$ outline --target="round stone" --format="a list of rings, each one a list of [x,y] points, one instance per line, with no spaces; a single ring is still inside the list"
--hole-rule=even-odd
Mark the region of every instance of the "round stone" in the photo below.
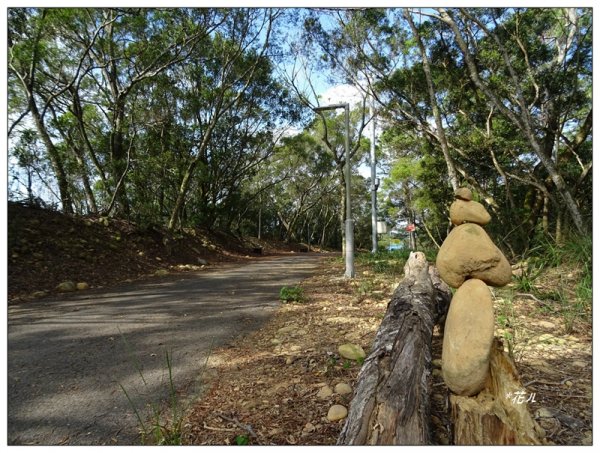
[[[74,282],[70,281],[66,281],[59,284],[56,289],[60,292],[71,292],[76,291],[77,288]]]
[[[442,352],[442,372],[443,378],[450,390],[459,395],[466,396],[471,396],[476,394],[484,388],[489,371],[489,363],[494,334],[494,313],[492,296],[487,286],[483,281],[476,279],[470,279],[460,286],[452,299],[445,324]]]
[[[495,245],[481,226],[471,223],[467,223],[454,228],[443,242],[436,259],[436,265],[441,277],[449,286],[457,288],[468,278],[474,278],[482,280],[490,286],[500,287],[509,283],[512,278],[512,272],[510,264],[499,248]]]
[[[329,410],[327,415],[327,419],[332,422],[337,421],[343,419],[347,416],[348,412],[347,410],[344,406],[335,404]]]
[[[489,223],[491,219],[490,215],[481,203],[474,201],[466,201],[458,199],[451,204],[449,214],[450,212],[450,219],[454,225],[460,225],[464,223],[474,223],[483,226]]]
[[[341,382],[343,383],[338,383],[334,388],[335,393],[342,395],[351,394],[352,392],[352,388],[349,384],[345,383]]]
[[[467,188],[465,187],[461,187],[455,191],[455,198],[467,201],[471,201],[472,199],[472,195],[471,191]]]
[[[364,359],[366,355],[364,350],[360,345],[352,344],[343,344],[338,347],[338,351],[341,357],[352,360],[359,360]]]
[[[317,397],[321,399],[326,399],[330,397],[333,393],[333,391],[330,387],[326,385],[321,388],[317,394]]]

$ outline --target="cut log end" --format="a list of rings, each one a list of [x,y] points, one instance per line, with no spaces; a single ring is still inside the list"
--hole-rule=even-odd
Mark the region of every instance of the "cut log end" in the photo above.
[[[521,399],[514,397],[518,395],[527,395],[520,383],[517,372],[513,362],[504,351],[500,340],[495,339],[490,360],[490,374],[484,390],[474,397],[467,397],[451,394],[450,403],[454,428],[454,444],[460,445],[546,445],[544,430],[535,421],[529,412],[527,404]]]

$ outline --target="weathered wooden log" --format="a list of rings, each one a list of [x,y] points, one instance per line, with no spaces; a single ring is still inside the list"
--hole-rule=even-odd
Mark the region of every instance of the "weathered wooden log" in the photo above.
[[[504,350],[500,341],[495,339],[490,359],[490,372],[484,390],[474,397],[467,397],[450,394],[450,405],[452,414],[454,445],[542,445],[546,443],[544,431],[534,420],[528,410],[527,401],[531,394],[525,391],[520,383],[517,371],[513,362]]]
[[[431,270],[423,253],[417,252],[411,254],[404,268],[405,277],[396,289],[388,306],[387,311],[375,338],[372,350],[366,359],[360,372],[346,422],[338,439],[338,445],[428,445],[430,441],[430,408],[429,397],[431,389],[431,348],[433,328],[439,315],[444,315],[451,298],[450,289],[436,276],[436,269]],[[434,276],[434,285],[430,273]],[[441,310],[436,305],[442,305]]]

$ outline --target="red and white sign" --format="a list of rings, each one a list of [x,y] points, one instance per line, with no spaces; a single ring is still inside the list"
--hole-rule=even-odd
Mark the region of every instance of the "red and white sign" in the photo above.
[[[407,230],[405,231],[411,232],[415,231],[416,228],[414,224],[408,224],[405,229]]]

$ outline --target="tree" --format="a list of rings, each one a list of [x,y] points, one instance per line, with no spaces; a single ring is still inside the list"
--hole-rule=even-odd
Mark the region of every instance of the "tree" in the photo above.
[[[500,9],[478,15],[474,11],[462,10],[458,13],[462,19],[463,29],[459,28],[453,12],[439,8],[439,19],[449,26],[460,49],[472,80],[493,106],[515,125],[528,141],[533,151],[545,169],[562,199],[576,228],[581,234],[587,230],[580,210],[555,162],[551,157],[555,144],[559,144],[565,123],[560,121],[560,117],[569,111],[557,111],[560,103],[553,100],[555,93],[565,103],[564,93],[556,93],[557,87],[551,77],[546,76],[546,71],[556,71],[569,77],[570,65],[577,65],[578,72],[587,71],[585,60],[589,58],[585,49],[589,40],[589,11],[584,13],[583,20],[579,23],[575,9],[569,9],[558,12],[546,10],[543,22],[530,16],[531,12],[517,10],[513,17],[506,18]],[[480,33],[494,44],[498,56],[493,61],[495,67],[491,67],[490,61],[475,48],[464,35],[475,36]],[[499,85],[492,77],[499,71],[505,75],[507,82]],[[580,133],[585,135],[591,130],[584,120]],[[542,42],[532,39],[534,30],[541,32]],[[579,96],[579,83],[575,83],[572,94]],[[516,57],[521,57],[526,64],[518,66]],[[551,41],[556,41],[556,46],[550,45]],[[540,140],[539,132],[545,135]],[[591,106],[588,112],[591,117]],[[572,107],[566,103],[565,107]]]
[[[439,14],[431,14],[429,10],[364,9],[329,13],[331,20],[323,27],[315,18],[310,24],[313,37],[319,44],[328,67],[350,78],[359,73],[379,105],[379,115],[388,126],[403,130],[416,141],[428,141],[448,168],[446,175],[460,184],[471,186],[499,219],[494,225],[504,244],[516,253],[527,246],[537,225],[549,232],[549,222],[554,221],[557,241],[565,219],[561,212],[570,212],[575,227],[579,223],[577,211],[589,205],[588,197],[581,188],[585,185],[589,188],[591,112],[590,97],[590,10],[560,9],[553,10],[499,9],[448,10],[448,16],[459,15],[455,31],[444,22]],[[530,111],[527,122],[514,122],[519,116],[505,114],[474,81],[468,62],[456,38],[456,30],[462,33],[475,62],[479,76],[514,112]],[[422,182],[434,191],[438,179]],[[580,145],[576,151],[569,148],[574,141]],[[570,198],[567,186],[576,190]],[[545,149],[545,156],[538,157],[540,149]]]
[[[67,213],[73,213],[71,193],[64,165],[63,158],[52,141],[46,122],[46,113],[51,99],[55,97],[57,93],[51,93],[49,98],[42,88],[44,83],[43,66],[48,64],[54,55],[48,43],[48,25],[49,19],[47,10],[38,11],[26,9],[24,10],[12,10],[9,19],[11,23],[11,31],[9,35],[9,76],[17,81],[22,91],[23,111],[10,130],[27,114],[31,114],[37,132],[41,138],[47,150],[58,184],[63,210]]]

